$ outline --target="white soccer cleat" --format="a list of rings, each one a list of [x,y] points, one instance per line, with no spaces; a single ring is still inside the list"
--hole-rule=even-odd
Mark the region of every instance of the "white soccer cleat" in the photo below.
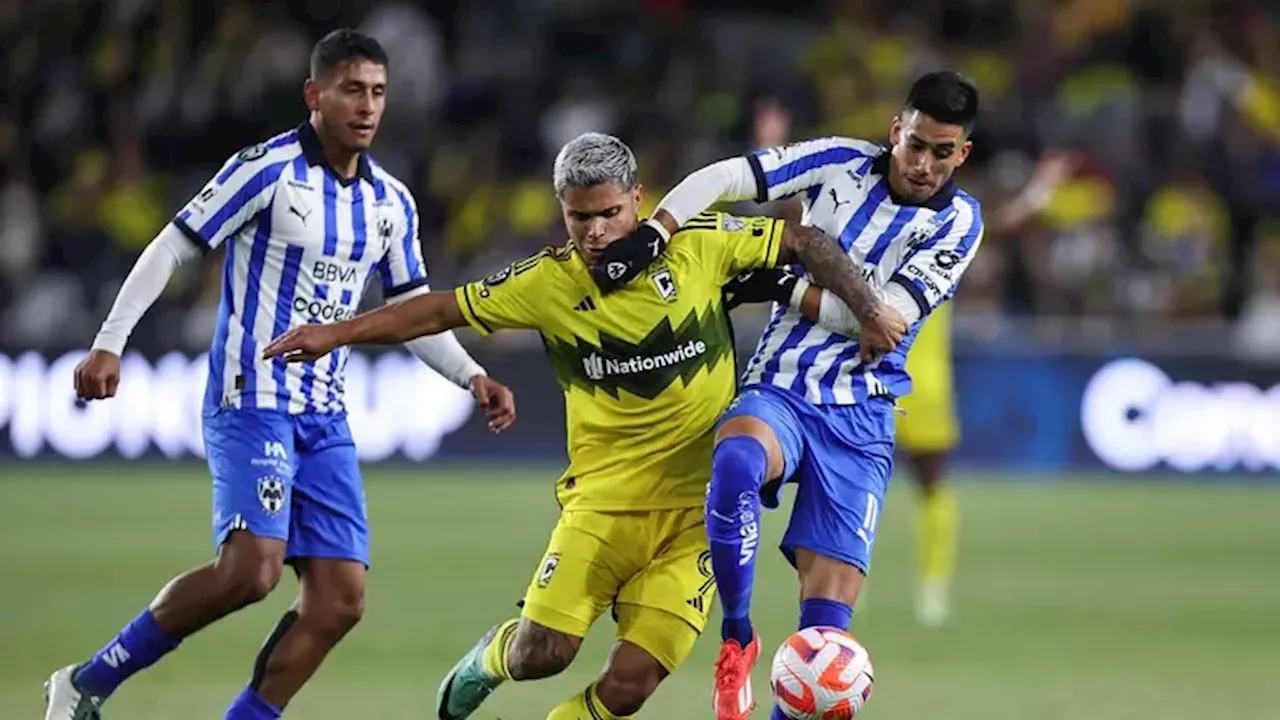
[[[45,684],[46,702],[47,706],[45,720],[100,720],[98,709],[101,704],[101,699],[81,692],[73,682],[73,675],[78,666],[73,665],[62,668],[53,673]]]
[[[933,628],[939,627],[945,624],[950,614],[949,589],[946,584],[936,581],[925,581],[919,586],[916,608],[917,621],[924,627]]]

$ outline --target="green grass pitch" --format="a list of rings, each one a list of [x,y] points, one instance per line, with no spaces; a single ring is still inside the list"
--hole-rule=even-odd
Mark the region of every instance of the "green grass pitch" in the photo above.
[[[963,537],[953,625],[933,632],[916,627],[912,619],[912,498],[904,483],[890,495],[866,595],[853,624],[875,659],[878,684],[865,717],[875,720],[941,718],[952,720],[1179,720],[1277,717],[1273,680],[1280,667],[1280,488],[1223,484],[1056,482],[985,482],[970,476],[961,486]],[[310,720],[425,718],[443,672],[491,624],[512,614],[557,515],[549,484],[554,474],[445,470],[429,467],[367,473],[375,546],[365,619],[290,707],[288,716]],[[85,657],[139,609],[170,576],[209,557],[208,484],[199,466],[13,466],[0,471],[0,718],[34,720],[42,716],[41,682],[50,670]],[[125,686],[104,709],[107,720],[217,718],[249,673],[256,649],[294,593],[289,575],[272,598],[190,638],[178,652]],[[478,720],[541,720],[555,703],[585,685],[601,668],[613,625],[603,618],[574,667],[559,678],[502,687],[477,714]],[[714,629],[650,702],[641,718],[709,718],[710,670],[717,644]],[[790,570],[776,551],[762,555],[754,612],[769,655],[796,621],[796,585]],[[773,513],[766,518],[766,541],[776,543],[785,516]],[[765,699],[766,660],[757,671],[757,695]],[[767,718],[767,702],[754,715]]]

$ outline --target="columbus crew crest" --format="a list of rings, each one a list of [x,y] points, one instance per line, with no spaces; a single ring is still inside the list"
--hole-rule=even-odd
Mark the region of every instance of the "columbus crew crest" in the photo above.
[[[536,584],[538,588],[546,588],[552,580],[555,571],[560,561],[560,557],[558,553],[550,553],[546,557],[536,579]]]

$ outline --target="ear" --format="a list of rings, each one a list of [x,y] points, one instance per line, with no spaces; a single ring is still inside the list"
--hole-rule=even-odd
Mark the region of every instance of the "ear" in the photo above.
[[[309,111],[314,112],[319,109],[319,103],[320,87],[318,82],[315,79],[309,78],[304,81],[303,92],[304,90],[304,99],[306,106]]]
[[[902,127],[901,115],[895,115],[892,120],[889,133],[889,137],[891,146],[897,146],[901,141]]]
[[[958,154],[959,159],[955,166],[957,168],[964,164],[970,155],[974,143],[970,140],[966,140],[964,144],[961,147]]]
[[[633,194],[633,199],[637,212],[642,204],[645,189],[642,183],[638,182],[632,192]]]

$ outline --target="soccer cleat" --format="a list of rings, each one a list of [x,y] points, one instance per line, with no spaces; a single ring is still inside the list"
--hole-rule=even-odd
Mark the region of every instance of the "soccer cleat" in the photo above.
[[[919,588],[916,607],[917,622],[921,625],[928,628],[934,628],[942,626],[946,621],[949,615],[949,589],[945,583],[934,580],[927,580],[922,582]]]
[[[46,709],[45,720],[100,720],[98,709],[103,699],[82,692],[75,684],[73,677],[79,666],[67,666],[53,673],[45,684]]]
[[[759,658],[760,642],[757,633],[744,650],[737,640],[730,639],[723,642],[715,669],[715,685],[713,693],[713,706],[717,720],[748,720],[755,706],[751,683],[751,670]]]
[[[472,714],[482,703],[502,682],[501,678],[492,675],[484,668],[484,655],[486,647],[493,641],[503,624],[499,624],[490,629],[452,668],[440,686],[437,694],[436,713],[439,720],[463,720]]]

